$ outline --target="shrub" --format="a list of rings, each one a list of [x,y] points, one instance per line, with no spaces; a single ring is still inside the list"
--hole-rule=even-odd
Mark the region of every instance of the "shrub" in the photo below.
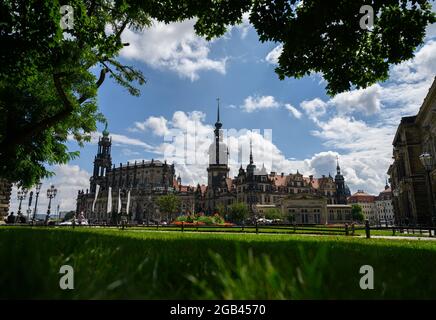
[[[186,222],[188,218],[186,215],[182,215],[178,217],[177,216],[176,221],[181,222]]]
[[[202,217],[198,217],[197,221],[200,222],[201,222],[207,225],[211,225],[214,224],[214,221],[212,217],[208,216],[200,216]]]
[[[216,224],[224,224],[225,222],[224,218],[219,215],[220,214],[215,214],[212,219],[214,220],[212,221]]]
[[[245,203],[233,203],[229,208],[229,217],[232,222],[238,223],[242,223],[248,216],[249,215],[248,208]]]
[[[276,208],[270,208],[266,210],[265,214],[265,218],[268,219],[272,220],[276,219],[280,219],[282,218],[282,214],[280,210]]]

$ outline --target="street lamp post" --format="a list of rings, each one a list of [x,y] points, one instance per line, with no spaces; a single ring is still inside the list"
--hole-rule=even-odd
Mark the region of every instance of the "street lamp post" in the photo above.
[[[399,222],[397,218],[399,212],[397,212],[398,208],[399,195],[399,191],[396,189],[394,189],[393,192],[394,198],[396,198],[396,202],[393,201],[392,203],[393,205],[394,221],[394,225],[402,225],[402,223],[401,216]]]
[[[58,222],[57,222],[59,225],[60,221],[60,204],[57,205],[57,210]]]
[[[150,213],[152,212],[154,204],[152,206],[152,202],[151,200],[152,198],[149,194],[148,198],[149,206],[147,210],[147,226],[149,226]]]
[[[432,171],[433,165],[433,158],[431,154],[427,152],[425,152],[419,156],[419,158],[427,174],[427,180],[428,188],[430,203],[430,214],[432,217],[432,226],[435,227],[436,221],[436,215],[435,211],[433,194],[431,177],[430,176],[430,172]]]
[[[21,211],[22,201],[26,199],[26,197],[28,190],[25,188],[20,188],[17,193],[17,198],[19,201],[19,205],[18,212],[17,214],[19,218],[21,215]]]
[[[387,210],[387,206],[385,202],[383,202],[383,209],[385,217],[385,221],[386,227],[390,226],[388,225]],[[382,201],[387,201],[385,200],[384,200]]]
[[[53,186],[55,185],[50,185],[52,186],[48,189],[47,190],[47,198],[49,198],[48,210],[47,211],[46,222],[47,224],[50,216],[51,203],[52,199],[56,196],[57,192],[57,189]]]
[[[36,193],[35,204],[33,216],[32,221],[34,223],[36,218],[37,210],[37,206],[39,195],[42,185],[41,181],[40,183],[39,181],[36,186]]]
[[[33,197],[33,191],[31,191],[29,195],[29,199],[27,213],[27,222],[29,222],[31,211],[32,211],[31,208]]]

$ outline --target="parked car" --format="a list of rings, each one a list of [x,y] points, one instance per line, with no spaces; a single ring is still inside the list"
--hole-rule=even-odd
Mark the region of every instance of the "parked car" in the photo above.
[[[89,225],[89,224],[88,220],[84,219],[79,222],[79,221],[77,218],[75,221],[75,225]],[[70,221],[65,221],[58,224],[60,225],[73,225],[73,220],[68,220]]]

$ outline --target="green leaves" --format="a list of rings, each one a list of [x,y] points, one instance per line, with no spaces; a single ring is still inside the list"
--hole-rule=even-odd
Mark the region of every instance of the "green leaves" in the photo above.
[[[235,203],[229,206],[229,215],[230,221],[238,223],[244,222],[243,221],[248,217],[249,213],[248,208],[245,203],[239,202],[240,203]]]
[[[371,31],[361,29],[359,22],[362,16],[359,12],[361,6],[369,3],[367,1],[343,0],[324,1],[320,0],[300,1],[291,1],[281,0],[273,2],[269,1],[255,1],[250,20],[254,25],[262,41],[275,41],[283,44],[283,49],[276,71],[280,79],[291,77],[299,78],[314,72],[322,73],[327,82],[327,93],[333,95],[355,88],[365,88],[379,81],[385,81],[388,77],[389,66],[412,58],[415,50],[423,42],[426,25],[436,22],[435,16],[428,1],[412,1],[413,5],[405,6],[410,1],[372,1],[375,17],[375,25]]]
[[[177,212],[179,210],[181,203],[181,201],[179,197],[173,194],[166,194],[168,195],[163,195],[157,198],[157,205],[158,205],[161,212],[166,214],[170,216]]]
[[[98,110],[97,92],[107,75],[137,97],[140,93],[139,87],[147,83],[144,75],[138,70],[119,62],[118,55],[123,46],[121,35],[126,28],[141,30],[151,25],[152,21],[172,22],[196,18],[195,31],[209,40],[224,35],[230,25],[240,24],[244,13],[250,13],[250,21],[258,33],[260,41],[273,41],[284,45],[276,71],[280,80],[289,77],[300,78],[311,73],[321,73],[327,81],[327,92],[332,95],[354,88],[363,88],[387,79],[390,65],[399,63],[412,57],[417,46],[423,43],[426,25],[436,22],[435,14],[431,10],[430,1],[420,0],[328,0],[159,0],[130,0],[98,1],[76,0],[62,1],[31,0],[25,1],[5,0],[0,3],[0,62],[0,111],[3,117],[0,121],[0,177],[27,185],[51,174],[44,167],[44,163],[64,163],[78,154],[69,152],[65,145],[68,137],[75,138],[81,146],[96,129],[96,123],[105,119]],[[376,19],[372,31],[360,29],[360,6],[372,5]],[[62,30],[60,5],[69,4],[74,10],[74,27],[70,30]]]
[[[73,0],[66,3],[74,8],[74,25],[72,30],[62,30],[60,23],[61,15],[59,11],[61,4],[57,1],[33,1],[5,1],[0,6],[3,24],[0,33],[3,46],[0,52],[0,57],[5,63],[0,64],[0,111],[4,116],[0,123],[0,177],[29,186],[42,178],[52,175],[45,167],[46,164],[57,164],[66,163],[80,154],[76,151],[70,152],[65,144],[69,138],[76,139],[80,146],[90,139],[90,134],[96,130],[96,121],[106,121],[98,110],[97,101],[97,88],[104,82],[106,73],[110,73],[113,78],[133,95],[139,95],[139,90],[131,83],[146,84],[142,73],[118,62],[116,58],[123,45],[120,38],[122,31],[130,24],[139,28],[150,24],[149,16],[132,8],[126,1],[104,2]],[[105,30],[108,25],[112,25],[112,33]]]

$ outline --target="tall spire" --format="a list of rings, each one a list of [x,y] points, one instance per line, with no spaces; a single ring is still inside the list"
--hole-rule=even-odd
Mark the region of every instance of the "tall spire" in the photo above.
[[[219,130],[222,126],[221,122],[220,121],[220,108],[219,104],[220,98],[217,98],[217,123],[216,121],[215,126],[216,130]]]
[[[217,98],[217,122],[220,122],[220,115],[219,102],[220,98]]]
[[[337,171],[337,174],[340,174],[341,172],[340,166],[339,163],[339,158],[337,155],[336,159],[337,157],[337,169],[336,167]]]
[[[253,164],[254,160],[253,162],[252,146],[252,141],[250,138],[250,164]]]
[[[219,103],[219,98],[217,98],[217,121],[215,124],[215,128],[214,132],[215,138],[215,164],[220,164],[220,158],[219,160],[220,153],[220,149],[219,151],[220,145],[220,130],[222,127],[222,123],[220,122]]]

